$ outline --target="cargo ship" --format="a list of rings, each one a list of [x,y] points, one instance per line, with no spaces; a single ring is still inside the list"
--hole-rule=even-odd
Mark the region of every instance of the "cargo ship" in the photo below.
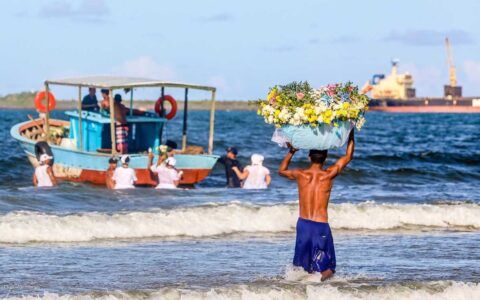
[[[448,38],[445,41],[447,52],[447,58],[450,80],[449,84],[444,86],[444,97],[416,97],[416,91],[413,85],[414,81],[413,76],[409,73],[398,73],[398,65],[399,61],[396,59],[392,60],[392,64],[391,73],[386,76],[383,74],[376,74],[363,86],[362,91],[370,96],[372,99],[369,106],[372,111],[396,112],[413,113],[480,113],[480,97],[462,97],[462,87],[457,85],[456,74],[450,44]]]

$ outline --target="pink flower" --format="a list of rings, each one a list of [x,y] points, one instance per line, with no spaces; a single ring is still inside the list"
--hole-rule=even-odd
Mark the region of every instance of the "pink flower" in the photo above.
[[[296,96],[298,100],[300,100],[304,98],[305,94],[303,93],[300,92],[296,93]]]

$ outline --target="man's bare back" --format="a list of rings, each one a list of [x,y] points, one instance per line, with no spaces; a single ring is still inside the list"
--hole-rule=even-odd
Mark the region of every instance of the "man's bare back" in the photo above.
[[[300,169],[288,170],[289,164],[294,154],[297,150],[291,147],[289,152],[284,159],[279,168],[279,174],[292,180],[296,180],[298,185],[299,195],[299,212],[301,218],[319,222],[328,222],[328,214],[327,210],[334,179],[346,166],[353,158],[354,146],[354,132],[352,129],[349,138],[346,155],[337,160],[336,164],[324,169],[324,163],[327,155],[327,151],[318,151],[316,157],[309,156],[312,162],[309,168],[305,169]]]
[[[294,154],[297,150],[289,145],[289,153],[286,155],[279,168],[279,174],[289,179],[297,181],[299,193],[299,218],[297,222],[297,235],[293,262],[294,266],[303,267],[304,270],[310,273],[319,272],[322,274],[322,281],[327,279],[334,275],[336,266],[336,262],[333,238],[330,227],[328,223],[328,213],[327,209],[334,180],[352,159],[354,151],[354,130],[350,132],[346,155],[337,160],[336,164],[324,169],[324,165],[327,155],[327,151],[311,150],[309,154],[311,164],[309,168],[289,170],[288,167]]]

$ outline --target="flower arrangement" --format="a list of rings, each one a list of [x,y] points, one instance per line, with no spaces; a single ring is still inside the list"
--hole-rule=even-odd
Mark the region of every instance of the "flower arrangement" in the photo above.
[[[287,125],[299,126],[304,125],[308,125],[312,127],[317,127],[324,124],[337,127],[340,122],[350,121],[359,131],[365,123],[364,113],[368,108],[369,97],[358,92],[358,87],[349,82],[337,84],[332,84],[316,89],[311,88],[307,81],[304,82],[293,82],[289,84],[281,86],[274,86],[270,90],[266,100],[262,100],[256,101],[259,107],[258,114],[262,116],[267,124],[273,124],[278,128]]]

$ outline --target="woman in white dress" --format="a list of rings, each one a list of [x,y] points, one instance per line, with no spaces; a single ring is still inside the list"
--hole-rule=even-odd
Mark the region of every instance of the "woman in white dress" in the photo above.
[[[251,157],[251,165],[246,166],[242,172],[236,167],[232,168],[239,178],[244,181],[242,187],[242,188],[247,189],[264,189],[268,188],[269,184],[271,183],[271,179],[270,172],[267,168],[263,166],[264,157],[259,154],[253,154]]]
[[[33,178],[33,182],[34,186],[39,187],[49,187],[56,186],[57,184],[52,168],[50,164],[53,157],[46,154],[41,154],[39,161],[39,166],[36,166]]]
[[[112,179],[114,183],[114,189],[132,189],[136,187],[134,185],[137,180],[136,174],[134,169],[129,167],[130,158],[128,155],[124,155],[120,158],[122,166],[118,167],[114,171]]]

